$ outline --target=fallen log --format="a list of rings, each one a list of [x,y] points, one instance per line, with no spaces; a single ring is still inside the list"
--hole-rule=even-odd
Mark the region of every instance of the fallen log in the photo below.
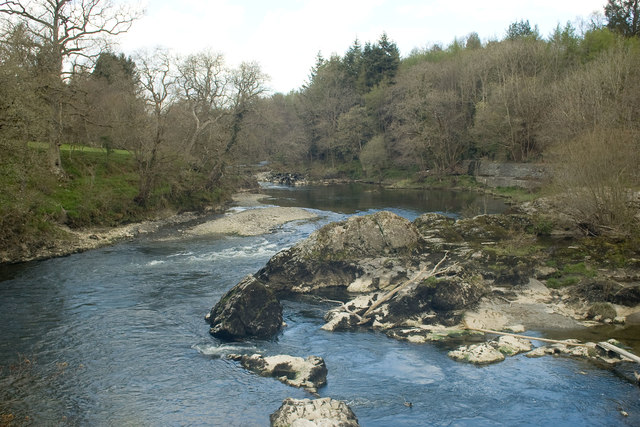
[[[598,342],[598,346],[608,351],[614,352],[635,362],[640,364],[640,357],[636,356],[636,355],[607,342]]]
[[[588,345],[583,343],[577,343],[558,340],[548,339],[536,337],[522,335],[516,334],[485,329],[475,328],[471,328],[467,327],[466,329],[471,331],[475,331],[492,334],[500,335],[509,336],[517,338],[538,341],[549,343],[566,345],[571,346],[577,346],[588,347]]]
[[[367,323],[372,312],[381,305],[392,298],[396,293],[410,285],[445,272],[454,267],[457,263],[442,270],[438,270],[441,265],[447,258],[447,253],[445,253],[444,257],[440,260],[428,274],[424,275],[426,272],[426,266],[411,279],[399,285],[387,293],[369,307],[361,317],[363,319],[358,323],[360,325]]]

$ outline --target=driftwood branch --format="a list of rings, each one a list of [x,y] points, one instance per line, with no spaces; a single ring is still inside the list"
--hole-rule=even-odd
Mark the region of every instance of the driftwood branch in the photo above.
[[[447,257],[448,253],[445,253],[444,257],[436,264],[430,272],[425,275],[426,271],[426,266],[411,279],[399,285],[387,293],[371,305],[362,316],[362,320],[358,324],[363,324],[367,322],[371,313],[381,305],[392,298],[399,291],[406,288],[411,285],[425,279],[444,273],[458,264],[456,263],[442,270],[438,270]]]
[[[549,339],[541,338],[537,337],[527,336],[516,334],[485,329],[476,328],[472,328],[468,327],[467,330],[475,331],[490,334],[500,335],[513,337],[517,338],[530,340],[543,342],[557,344],[561,344],[569,346],[577,346],[588,347],[588,345],[583,343],[577,343],[565,341]]]

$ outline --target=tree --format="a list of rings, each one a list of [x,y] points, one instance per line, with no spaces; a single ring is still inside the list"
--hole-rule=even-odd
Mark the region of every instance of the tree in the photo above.
[[[140,127],[141,117],[144,113],[144,101],[139,95],[139,76],[133,59],[110,52],[103,52],[99,56],[95,66],[91,73],[82,72],[74,74],[68,83],[71,101],[68,109],[70,117],[65,120],[65,137],[68,141],[102,147],[107,150],[107,156],[113,148],[129,149],[133,145],[132,141],[136,138]]]
[[[348,50],[344,56],[342,60],[343,67],[344,67],[346,76],[351,80],[353,86],[355,87],[362,70],[362,48],[360,43],[358,39],[356,38],[352,46]]]
[[[258,64],[254,62],[243,62],[238,68],[229,72],[229,79],[232,84],[227,115],[229,118],[228,136],[226,136],[226,141],[221,148],[216,151],[215,159],[208,177],[208,181],[207,186],[211,189],[218,185],[223,177],[232,149],[236,146],[240,133],[245,122],[245,115],[252,111],[259,98],[266,90],[265,84],[268,77],[261,70]]]
[[[116,8],[107,0],[9,0],[0,2],[0,13],[16,18],[19,23],[23,25],[29,35],[38,47],[40,58],[40,66],[48,81],[45,87],[45,97],[50,107],[49,154],[49,167],[58,174],[63,174],[60,156],[61,137],[63,125],[61,121],[63,104],[64,78],[69,73],[65,69],[65,65],[68,61],[73,68],[83,60],[95,58],[102,49],[103,43],[102,35],[117,35],[127,31],[138,15],[121,8]]]
[[[492,77],[487,86],[487,97],[476,108],[474,131],[478,141],[486,148],[487,154],[503,156],[512,161],[527,161],[539,154],[542,148],[538,137],[543,124],[543,119],[548,108],[548,84],[545,80],[548,68],[547,55],[548,51],[544,42],[535,39],[525,38],[511,41],[504,41],[485,49],[485,55],[491,58],[488,64],[492,69]]]
[[[340,158],[345,161],[350,161],[359,157],[364,145],[372,136],[372,126],[365,107],[356,105],[339,117],[336,135],[336,151]]]
[[[507,30],[506,36],[506,40],[516,40],[522,38],[528,38],[539,39],[540,37],[539,31],[536,25],[533,30],[528,20],[522,20],[520,21],[511,23]]]
[[[96,79],[105,78],[109,84],[124,83],[135,87],[138,81],[138,77],[135,63],[132,58],[128,58],[123,54],[118,55],[110,51],[100,52],[91,75]]]
[[[302,93],[303,104],[301,113],[307,127],[309,146],[309,152],[311,156],[316,155],[321,158],[331,161],[331,165],[335,167],[335,139],[340,116],[358,103],[359,98],[351,86],[342,66],[340,58],[334,56],[329,60],[324,62],[317,70],[313,79]]]
[[[139,193],[134,200],[139,204],[146,205],[158,178],[158,168],[161,158],[161,148],[165,141],[166,123],[167,115],[170,105],[168,101],[175,84],[175,79],[172,75],[172,66],[170,58],[167,52],[162,50],[157,50],[151,54],[147,53],[139,54],[136,61],[139,68],[140,78],[140,83],[143,89],[143,95],[150,113],[151,118],[148,123],[148,131],[144,133],[135,141],[134,152],[138,166],[140,178]]]
[[[233,85],[234,92],[231,101],[232,120],[231,133],[223,154],[228,154],[235,145],[242,125],[244,116],[249,112],[256,100],[266,91],[265,84],[267,77],[261,70],[259,65],[255,62],[242,62],[237,70],[232,70],[230,78]]]
[[[42,118],[47,115],[47,108],[38,95],[42,83],[39,78],[37,67],[37,50],[33,41],[23,25],[18,25],[0,37],[0,139],[9,140],[19,140],[25,142],[30,139],[39,139],[43,137],[47,128],[46,123]]]
[[[362,55],[363,71],[362,69],[363,77],[359,80],[363,81],[365,89],[370,89],[384,81],[391,83],[396,75],[400,62],[400,58],[399,51],[395,43],[389,40],[387,35],[384,32],[376,44],[366,43]]]
[[[465,44],[465,48],[467,49],[474,50],[482,48],[482,43],[477,32],[472,32],[467,36]]]
[[[187,104],[193,120],[193,130],[189,136],[185,149],[187,154],[192,154],[197,141],[201,134],[211,125],[219,121],[226,113],[224,108],[228,106],[228,96],[227,89],[229,77],[224,67],[224,58],[222,54],[209,52],[202,52],[189,56],[178,65],[179,81],[181,93]]]
[[[607,27],[613,31],[615,31],[627,37],[636,37],[640,36],[640,0],[608,0],[607,4],[604,8],[605,16],[607,20]]]
[[[365,145],[361,154],[360,159],[363,171],[369,176],[372,177],[376,176],[381,181],[382,181],[384,169],[388,166],[388,156],[383,135],[376,135]]]
[[[575,27],[568,21],[563,29],[558,23],[549,39],[549,45],[552,55],[553,66],[558,74],[562,71],[570,71],[573,67],[579,63],[580,57],[580,37],[577,36]]]

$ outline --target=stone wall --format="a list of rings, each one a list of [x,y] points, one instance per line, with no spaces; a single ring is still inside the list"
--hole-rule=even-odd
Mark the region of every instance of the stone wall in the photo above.
[[[468,173],[476,178],[477,181],[490,187],[518,187],[530,189],[541,187],[550,176],[549,166],[541,164],[519,163],[504,163],[485,161],[473,161],[469,163]]]

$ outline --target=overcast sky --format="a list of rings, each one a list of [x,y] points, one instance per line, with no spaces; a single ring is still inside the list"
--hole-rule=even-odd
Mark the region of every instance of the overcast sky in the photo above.
[[[142,6],[147,12],[134,25],[130,32],[119,38],[119,48],[129,55],[139,49],[151,49],[158,46],[169,48],[178,54],[187,54],[209,49],[223,54],[231,67],[243,61],[256,61],[270,78],[269,86],[274,91],[286,93],[303,85],[319,51],[327,58],[334,52],[342,56],[357,37],[363,44],[367,41],[375,42],[384,31],[399,48],[402,56],[406,56],[415,48],[421,48],[438,43],[448,45],[455,37],[462,38],[471,32],[477,32],[483,41],[503,37],[510,23],[528,18],[532,26],[537,25],[542,35],[547,37],[559,23],[564,26],[565,22],[588,17],[595,11],[602,12],[606,0],[543,0],[531,1],[509,0],[230,0],[143,0]]]

